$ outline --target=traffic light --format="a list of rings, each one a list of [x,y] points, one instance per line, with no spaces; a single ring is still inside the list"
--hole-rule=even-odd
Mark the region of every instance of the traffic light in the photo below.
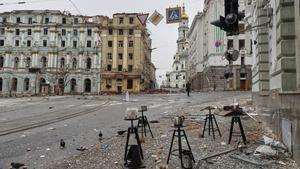
[[[228,26],[227,25],[225,21],[225,18],[222,16],[220,16],[220,19],[212,22],[210,23],[215,26],[220,27],[220,29],[225,31],[227,31],[225,32],[230,31]]]
[[[239,33],[239,21],[243,19],[245,16],[245,15],[242,11],[240,14],[238,10],[239,4],[238,0],[225,0],[225,17],[221,16],[220,15],[220,19],[212,22],[210,23],[213,25],[214,25],[221,28],[220,29],[225,31],[226,33],[227,31],[227,36],[238,35]]]
[[[238,0],[225,0],[225,22],[229,28],[229,31],[227,32],[227,36],[237,35],[239,34],[238,17],[238,9],[239,5]]]

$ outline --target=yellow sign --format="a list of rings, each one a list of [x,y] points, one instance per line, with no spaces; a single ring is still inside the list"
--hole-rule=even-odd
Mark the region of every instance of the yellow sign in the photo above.
[[[161,21],[163,18],[163,14],[162,16],[159,12],[155,11],[154,12],[151,16],[150,15],[149,21],[153,24],[157,26]]]

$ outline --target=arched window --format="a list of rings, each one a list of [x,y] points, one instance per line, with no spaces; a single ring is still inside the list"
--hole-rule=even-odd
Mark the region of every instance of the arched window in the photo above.
[[[0,69],[4,67],[4,57],[2,56],[0,56]]]
[[[30,68],[31,62],[31,60],[28,56],[25,60],[25,66],[26,68]]]
[[[65,60],[66,59],[62,58],[60,60],[60,68],[64,68],[65,64]]]
[[[41,59],[41,64],[42,68],[46,68],[47,66],[47,59],[44,55]]]
[[[92,65],[91,61],[92,62],[90,58],[87,58],[86,65],[86,67],[88,70],[91,69],[91,63]]]
[[[70,82],[70,88],[71,92],[75,92],[76,88],[76,80],[75,79],[71,79]]]
[[[17,91],[17,86],[18,82],[17,78],[12,78],[11,85],[11,90],[13,91]]]
[[[3,81],[3,80],[0,76],[0,91],[2,91]]]
[[[84,92],[90,93],[91,91],[91,80],[89,79],[85,79],[84,82],[84,90],[85,88]]]
[[[77,60],[78,59],[74,58],[72,60],[72,69],[76,69],[77,67]]]
[[[184,64],[182,64],[182,69],[184,69]]]
[[[19,65],[19,59],[20,58],[16,57],[14,59],[14,68],[17,69]]]
[[[29,86],[30,85],[29,81],[30,83],[29,78],[25,78],[24,81],[24,91],[28,91],[29,90]]]

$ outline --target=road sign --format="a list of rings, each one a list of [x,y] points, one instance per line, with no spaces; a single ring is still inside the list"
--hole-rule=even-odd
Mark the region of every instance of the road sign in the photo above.
[[[155,10],[153,14],[150,16],[149,21],[156,26],[160,23],[163,18],[163,15],[162,15],[158,12]]]
[[[176,7],[174,8],[167,8],[166,11],[166,20],[167,24],[173,23],[177,23],[181,22],[181,7]]]
[[[145,25],[149,15],[148,13],[146,14],[138,14],[137,16],[142,25]]]

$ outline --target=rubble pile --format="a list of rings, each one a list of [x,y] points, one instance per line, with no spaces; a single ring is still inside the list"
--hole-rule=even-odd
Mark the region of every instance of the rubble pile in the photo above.
[[[214,139],[206,134],[203,138],[201,137],[206,111],[201,111],[200,105],[192,105],[177,112],[171,112],[164,114],[162,118],[152,121],[151,128],[155,138],[147,137],[143,138],[144,142],[142,144],[145,167],[151,169],[161,169],[166,168],[171,169],[180,168],[180,161],[178,156],[171,156],[169,165],[166,165],[167,158],[174,128],[173,127],[172,116],[180,115],[185,117],[184,126],[196,162],[193,168],[198,169],[204,169],[225,168],[230,169],[241,168],[246,169],[259,168],[286,169],[284,168],[297,169],[296,163],[291,159],[287,149],[282,143],[266,136],[270,134],[264,129],[263,125],[260,121],[259,115],[254,115],[251,118],[247,113],[256,113],[250,108],[245,105],[246,112],[242,117],[242,121],[246,135],[248,144],[244,145],[241,138],[237,137],[233,137],[231,144],[228,144],[228,140],[231,118],[226,116],[218,116],[217,113],[223,113],[218,109],[215,111],[216,117],[223,137],[217,137]],[[117,129],[116,136],[107,139],[103,138],[97,145],[92,147],[85,145],[86,149],[78,155],[58,162],[48,169],[66,169],[70,168],[75,169],[91,169],[95,168],[102,169],[117,169],[124,168],[124,148],[126,140],[126,134]],[[177,141],[175,138],[174,145],[175,150],[177,147]]]

